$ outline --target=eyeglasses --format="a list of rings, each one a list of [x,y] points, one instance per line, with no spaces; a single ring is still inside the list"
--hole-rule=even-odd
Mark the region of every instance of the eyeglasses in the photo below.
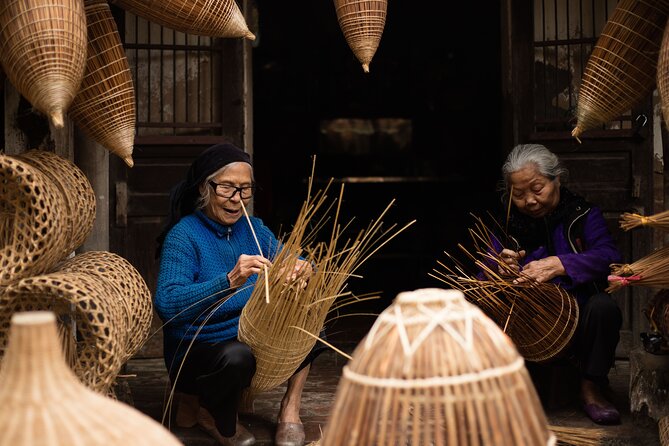
[[[255,191],[255,183],[250,186],[237,187],[232,185],[226,184],[220,184],[213,181],[208,182],[212,188],[217,196],[224,198],[232,198],[238,191],[241,199],[247,199],[252,197]]]

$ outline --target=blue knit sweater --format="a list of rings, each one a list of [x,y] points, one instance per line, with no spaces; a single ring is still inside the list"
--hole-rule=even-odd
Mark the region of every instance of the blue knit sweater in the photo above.
[[[163,322],[164,346],[164,356],[167,367],[178,364],[193,339],[203,342],[215,342],[233,339],[237,337],[239,318],[243,307],[249,299],[258,275],[251,276],[244,285],[236,290],[230,290],[227,274],[235,265],[241,254],[256,255],[260,253],[247,221],[244,217],[231,226],[224,226],[210,219],[199,210],[180,220],[168,233],[162,246],[159,275],[154,300],[154,308]],[[264,257],[273,259],[279,243],[274,234],[257,218],[252,216],[251,220]]]

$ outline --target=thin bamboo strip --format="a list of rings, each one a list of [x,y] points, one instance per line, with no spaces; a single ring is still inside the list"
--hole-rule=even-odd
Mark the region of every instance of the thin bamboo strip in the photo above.
[[[64,124],[64,116],[75,96],[83,77],[86,57],[86,19],[82,0],[5,0],[0,7],[0,61],[7,76],[15,88],[38,110],[48,116],[55,127],[62,128]]]
[[[653,89],[656,80],[658,56],[664,29],[669,13],[669,0],[620,0],[606,24],[588,60],[581,82],[576,111],[577,124],[571,134],[577,138],[585,131],[596,127],[616,118],[635,105]]]
[[[663,211],[650,216],[645,216],[640,214],[624,212],[621,216],[619,222],[621,229],[628,231],[634,228],[642,226],[647,226],[659,229],[665,231],[669,231],[669,210]]]
[[[120,157],[131,168],[134,163],[132,157],[134,143],[136,114],[135,97],[132,76],[119,33],[107,0],[85,0],[85,9],[88,26],[88,38],[87,57],[85,73],[80,87],[69,110],[69,114],[74,122],[96,141],[112,153]]]
[[[242,37],[251,40],[255,40],[255,36],[249,29],[244,17],[235,0],[167,0],[157,1],[135,0],[110,0],[110,4],[115,4],[136,15],[163,26],[186,33],[213,37],[230,38]]]
[[[321,442],[322,446],[361,444],[427,444],[443,446],[467,445],[487,446],[555,444],[556,438],[548,428],[546,417],[523,361],[509,338],[475,306],[467,302],[459,290],[423,289],[399,294],[392,305],[382,312],[369,332],[356,348],[350,361],[344,368]]]
[[[611,264],[611,273],[608,277],[609,285],[606,291],[613,292],[625,286],[645,286],[661,288],[669,287],[669,247],[664,247],[653,252],[630,264]]]
[[[656,77],[657,87],[661,103],[662,112],[662,116],[666,127],[669,127],[669,26],[665,25],[663,35],[660,46],[660,52],[657,64],[657,73]]]
[[[369,66],[377,50],[384,30],[387,12],[387,0],[334,0],[336,13],[340,27],[349,46],[362,65],[364,72],[369,73]]]

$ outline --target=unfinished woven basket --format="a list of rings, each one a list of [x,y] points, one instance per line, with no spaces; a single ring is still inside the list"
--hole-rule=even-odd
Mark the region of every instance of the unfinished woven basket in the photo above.
[[[24,160],[6,155],[0,153],[0,287],[8,285],[20,278],[43,273],[49,269],[61,259],[67,243],[66,237],[66,209],[65,200],[58,188],[45,173]]]
[[[336,13],[340,27],[349,46],[362,65],[364,72],[369,72],[369,66],[378,48],[385,25],[387,9],[387,0],[334,0]]]
[[[37,109],[49,117],[55,127],[60,128],[64,126],[64,116],[73,100],[83,78],[86,58],[86,19],[82,0],[4,0],[0,7],[0,59],[4,70],[14,87]]]
[[[545,414],[523,361],[509,338],[475,306],[467,302],[460,291],[434,288],[400,293],[392,304],[382,312],[369,332],[354,350],[351,361],[345,366],[335,394],[335,399],[321,442],[322,446],[341,445],[399,445],[490,446],[553,445],[556,441],[555,435],[549,430]]]
[[[596,127],[616,118],[635,105],[650,93],[655,86],[658,57],[663,33],[669,12],[669,0],[620,0],[606,24],[588,60],[580,86],[576,112],[577,124],[571,134],[577,138],[585,131]]]
[[[55,317],[52,312],[25,312],[12,316],[9,345],[0,370],[0,445],[29,446],[41,445],[62,446],[82,445],[93,446],[148,446],[157,445],[174,446],[183,444],[157,421],[130,406],[95,393],[81,384],[66,365],[57,340]]]
[[[657,66],[657,87],[661,102],[662,112],[663,119],[666,127],[669,127],[669,27],[665,26],[663,37],[661,41],[660,50]]]
[[[88,55],[85,72],[82,83],[68,113],[73,121],[77,125],[96,141],[112,153],[120,157],[129,167],[133,166],[132,155],[134,144],[136,112],[133,82],[129,66],[117,27],[108,4],[106,0],[85,0],[85,8],[88,26]]]
[[[74,163],[52,152],[40,150],[30,150],[15,157],[26,162],[38,169],[49,178],[55,186],[55,190],[62,196],[58,203],[64,203],[63,212],[65,223],[59,230],[60,235],[64,240],[65,244],[60,255],[61,259],[71,254],[71,252],[82,245],[91,232],[94,223],[96,210],[96,197],[88,178]]]
[[[158,1],[134,0],[110,0],[110,3],[115,4],[130,12],[147,20],[184,33],[214,37],[229,38],[237,38],[242,37],[254,41],[255,36],[248,28],[246,21],[235,0],[162,0]]]

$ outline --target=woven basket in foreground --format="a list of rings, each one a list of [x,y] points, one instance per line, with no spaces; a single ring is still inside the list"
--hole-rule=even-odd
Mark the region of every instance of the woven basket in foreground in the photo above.
[[[248,28],[246,21],[235,0],[168,0],[148,2],[144,0],[110,0],[110,4],[115,4],[132,13],[149,21],[184,33],[214,37],[231,38],[241,37],[254,40],[255,36]]]
[[[81,384],[66,364],[59,346],[54,314],[50,312],[24,312],[12,316],[9,345],[0,370],[0,444],[16,446],[33,446],[39,444],[58,446],[85,445],[90,446],[145,446],[154,445],[175,446],[183,444],[164,427],[153,419],[130,406],[95,393]]]
[[[669,12],[669,0],[620,0],[606,24],[588,60],[580,86],[576,112],[577,124],[571,134],[577,138],[585,131],[596,127],[616,118],[635,105],[652,91],[655,85],[658,57],[663,33]]]
[[[112,153],[120,157],[129,167],[133,166],[132,154],[134,145],[136,110],[135,103],[135,95],[131,73],[118,30],[109,6],[106,0],[85,0],[85,8],[88,26],[88,54],[85,73],[80,87],[69,111],[69,115],[76,124],[96,141]]]
[[[380,314],[370,331],[355,349],[350,362],[345,366],[337,388],[334,404],[321,441],[322,446],[376,445],[521,446],[553,445],[557,440],[548,428],[546,417],[523,361],[509,338],[475,306],[467,302],[460,291],[434,288],[400,293],[389,307]]]
[[[385,25],[387,9],[387,0],[334,0],[336,13],[340,27],[349,46],[362,65],[364,72],[369,72],[369,66],[378,48]]]
[[[15,88],[37,109],[49,117],[55,127],[60,128],[64,126],[64,116],[75,96],[83,77],[86,57],[86,19],[82,0],[4,0],[0,5],[0,61],[7,76]]]

